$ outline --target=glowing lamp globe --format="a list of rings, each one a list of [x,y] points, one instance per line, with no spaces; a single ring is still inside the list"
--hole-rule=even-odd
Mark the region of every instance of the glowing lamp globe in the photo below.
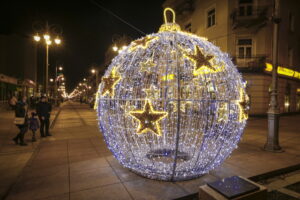
[[[165,23],[161,27],[158,33],[148,35],[132,42],[129,46],[113,59],[104,76],[99,86],[96,103],[100,128],[108,147],[116,158],[123,166],[140,175],[153,179],[173,181],[192,179],[208,172],[222,163],[237,146],[246,123],[248,107],[248,97],[245,91],[245,84],[229,56],[204,38],[181,31],[179,26],[175,22],[175,12],[167,7],[165,11]],[[166,11],[171,11],[173,15],[173,23],[168,23],[166,17]]]

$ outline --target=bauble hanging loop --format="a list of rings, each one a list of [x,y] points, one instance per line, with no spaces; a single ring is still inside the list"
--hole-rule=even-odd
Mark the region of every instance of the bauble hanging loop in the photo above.
[[[160,26],[159,32],[168,31],[180,31],[181,29],[179,25],[175,23],[176,16],[175,11],[171,8],[165,8],[164,11],[164,24]],[[172,23],[168,22],[167,17],[167,11],[170,11],[172,14]]]

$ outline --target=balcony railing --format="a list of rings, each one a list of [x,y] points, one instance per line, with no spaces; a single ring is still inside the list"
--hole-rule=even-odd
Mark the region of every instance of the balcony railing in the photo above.
[[[251,72],[263,72],[264,70],[267,57],[266,55],[253,55],[248,57],[244,57],[234,56],[232,58],[233,63],[237,66],[239,71],[246,72],[244,71]]]
[[[242,28],[247,28],[254,27],[257,29],[261,28],[262,27],[267,23],[268,19],[268,7],[264,6],[265,7],[255,7],[253,6],[251,10],[251,12],[247,13],[247,11],[243,11],[245,12],[241,13],[240,9],[234,9],[230,16],[232,21],[232,27],[233,29]]]

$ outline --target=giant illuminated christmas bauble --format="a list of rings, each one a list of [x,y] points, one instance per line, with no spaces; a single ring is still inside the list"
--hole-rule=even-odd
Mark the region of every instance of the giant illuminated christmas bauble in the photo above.
[[[98,107],[99,125],[108,146],[117,160],[125,167],[143,176],[154,179],[175,181],[191,179],[208,172],[223,162],[237,146],[246,123],[248,106],[248,98],[245,92],[245,84],[228,55],[220,51],[220,49],[205,39],[192,34],[180,31],[180,27],[173,22],[163,24],[158,33],[149,35],[134,41],[113,60],[102,79],[98,92]]]

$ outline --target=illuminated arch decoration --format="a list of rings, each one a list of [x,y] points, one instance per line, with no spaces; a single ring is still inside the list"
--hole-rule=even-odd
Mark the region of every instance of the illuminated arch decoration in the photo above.
[[[246,123],[248,107],[244,81],[232,62],[230,57],[204,38],[180,30],[180,26],[175,23],[175,12],[169,8],[165,10],[165,22],[160,28],[158,33],[151,34],[134,41],[124,50],[113,59],[106,72],[103,80],[99,87],[98,109],[99,127],[103,134],[108,147],[119,162],[125,167],[136,173],[149,178],[168,181],[186,180],[197,177],[208,172],[221,164],[231,153],[235,149],[241,137]],[[166,15],[170,11],[173,15],[173,22],[168,22]]]

